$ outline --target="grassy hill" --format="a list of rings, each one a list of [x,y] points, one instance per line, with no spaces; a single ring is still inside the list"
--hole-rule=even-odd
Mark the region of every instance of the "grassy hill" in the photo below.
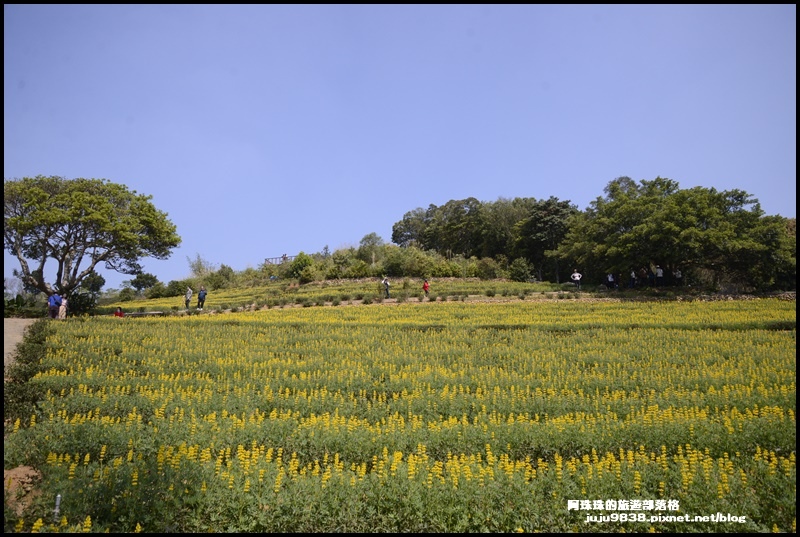
[[[431,288],[427,298],[422,289],[422,280],[414,278],[392,279],[389,299],[385,298],[383,286],[378,279],[343,280],[316,282],[300,285],[295,282],[278,281],[257,287],[210,289],[202,312],[197,311],[197,290],[195,288],[188,314],[205,314],[271,308],[384,304],[411,302],[450,301],[524,300],[548,300],[609,297],[624,299],[667,298],[697,294],[689,288],[665,287],[609,290],[603,285],[585,285],[579,293],[571,283],[538,282],[534,283],[500,280],[483,280],[476,278],[452,278],[430,279]],[[138,298],[130,301],[113,300],[102,303],[97,309],[97,314],[110,314],[119,306],[127,313],[161,311],[165,314],[186,315],[184,297],[180,295],[153,299]]]

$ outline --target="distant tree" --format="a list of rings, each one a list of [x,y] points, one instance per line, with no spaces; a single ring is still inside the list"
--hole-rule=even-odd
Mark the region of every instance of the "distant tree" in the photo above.
[[[48,294],[56,291],[68,296],[99,266],[125,274],[138,274],[142,268],[139,262],[143,256],[166,260],[181,241],[172,222],[150,202],[151,196],[140,195],[124,186],[101,179],[72,179],[38,176],[33,178],[4,181],[4,249],[16,256],[21,266],[20,276],[24,283]],[[55,260],[54,279],[49,281],[45,275],[48,260]]]
[[[167,291],[167,287],[161,282],[158,282],[146,290],[145,294],[146,298],[151,299],[166,297],[170,296]]]
[[[432,248],[441,254],[450,256],[460,254],[468,258],[479,253],[482,242],[484,220],[482,212],[482,204],[474,196],[463,200],[452,200],[435,210],[431,218],[425,233],[425,248]]]
[[[212,273],[208,273],[202,280],[211,290],[230,287],[233,283],[236,276],[235,271],[229,266],[222,264],[219,269]]]
[[[168,283],[166,287],[166,297],[182,296],[185,294],[187,287],[193,287],[194,283],[193,280],[173,280]]]
[[[525,218],[517,222],[513,229],[514,241],[512,249],[513,255],[524,258],[539,268],[538,276],[540,280],[545,279],[545,273],[555,281],[560,281],[558,259],[547,257],[547,252],[557,248],[567,234],[569,218],[578,212],[577,208],[568,201],[561,201],[556,198],[552,197],[547,200],[535,201],[527,207],[529,211]]]
[[[70,315],[76,316],[86,313],[90,313],[97,305],[102,289],[106,282],[105,278],[96,272],[92,272],[83,279],[78,289],[74,290],[69,295],[65,295],[68,300],[68,308]]]
[[[502,270],[499,264],[495,259],[488,257],[484,257],[479,260],[477,264],[477,269],[478,277],[484,280],[488,280],[498,278],[502,274]]]
[[[81,289],[99,298],[99,296],[106,281],[104,277],[96,272],[92,272],[83,279],[80,286]]]
[[[637,184],[625,176],[609,183],[605,190],[606,196],[596,199],[584,213],[580,213],[570,220],[570,230],[554,254],[578,266],[593,267],[598,271],[624,272],[633,267],[661,265],[670,276],[677,267],[685,273],[701,270],[714,276],[711,285],[730,284],[744,288],[767,289],[775,286],[779,278],[779,271],[791,271],[796,259],[783,217],[765,217],[757,200],[741,190],[720,191],[698,187],[681,191],[677,182],[659,177],[652,181],[644,180]],[[588,269],[583,277],[591,279],[591,273]]]
[[[384,241],[374,232],[366,235],[361,239],[357,253],[357,257],[369,265],[373,265],[380,260],[380,247],[384,245]]]
[[[215,265],[201,257],[199,252],[194,259],[187,257],[187,261],[191,270],[191,274],[195,277],[201,278],[217,270]]]
[[[532,276],[532,269],[528,261],[524,258],[519,257],[513,260],[509,268],[509,276],[513,281],[522,282],[526,282],[530,280]]]
[[[293,260],[290,265],[290,270],[289,272],[292,278],[296,278],[299,279],[303,273],[304,269],[313,265],[314,264],[313,260],[311,256],[301,251]]]
[[[141,273],[131,280],[130,285],[141,295],[146,290],[154,286],[159,281],[155,275],[147,273]]]
[[[121,301],[125,302],[134,300],[135,296],[135,291],[131,288],[125,288],[120,291],[118,298]]]
[[[406,213],[401,221],[394,224],[392,230],[392,242],[402,247],[415,246],[422,248],[426,247],[424,238],[424,234],[429,223],[430,215],[436,207],[432,204],[428,211],[422,208],[418,208]]]
[[[480,254],[484,258],[495,258],[499,255],[512,255],[519,232],[516,226],[523,220],[530,217],[537,202],[536,198],[518,198],[510,199],[500,198],[496,201],[484,204]]]

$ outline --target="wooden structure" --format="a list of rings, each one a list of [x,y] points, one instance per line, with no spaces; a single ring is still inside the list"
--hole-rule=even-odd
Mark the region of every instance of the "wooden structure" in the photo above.
[[[290,262],[294,260],[296,256],[289,256],[284,254],[281,256],[277,257],[265,258],[265,264],[273,264],[278,265],[284,263]]]

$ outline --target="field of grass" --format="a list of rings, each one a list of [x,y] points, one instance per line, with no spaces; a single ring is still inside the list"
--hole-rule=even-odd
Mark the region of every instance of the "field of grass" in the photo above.
[[[177,532],[536,532],[796,532],[796,301],[772,299],[718,301],[590,302],[575,300],[531,300],[522,289],[508,302],[406,299],[392,307],[272,307],[222,315],[186,315],[152,318],[85,317],[37,324],[6,393],[5,468],[26,464],[41,470],[40,497],[21,517],[6,509],[5,531]],[[329,293],[343,302],[362,290],[337,288]],[[242,294],[242,304],[269,296],[269,290]],[[472,288],[448,291],[447,296],[486,295]],[[236,305],[235,296],[216,293],[220,300]],[[706,521],[676,521],[683,516],[708,517]],[[56,495],[62,497],[57,516],[53,513]]]

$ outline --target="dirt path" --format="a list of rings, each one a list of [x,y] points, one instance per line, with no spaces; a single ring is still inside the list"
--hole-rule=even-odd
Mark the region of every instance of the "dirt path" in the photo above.
[[[40,479],[40,475],[34,468],[24,466],[12,469],[4,470],[4,495],[9,505],[20,517],[23,513],[23,509],[32,503],[39,494],[35,487]],[[22,341],[25,329],[38,319],[4,318],[4,369],[12,362],[17,345]]]
[[[4,368],[10,364],[15,350],[18,344],[22,341],[25,329],[36,321],[37,319],[4,318]]]

